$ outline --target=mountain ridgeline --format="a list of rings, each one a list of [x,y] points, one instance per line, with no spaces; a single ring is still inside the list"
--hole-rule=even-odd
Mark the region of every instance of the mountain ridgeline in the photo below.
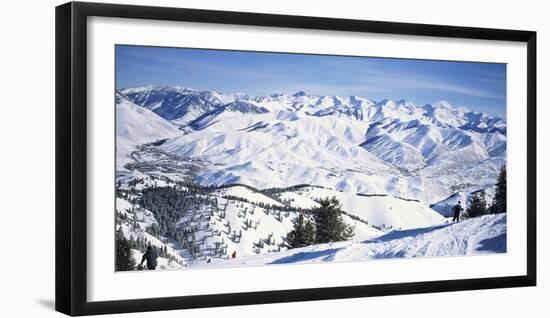
[[[309,95],[303,92],[252,97],[244,94],[197,90],[185,87],[147,87],[122,89],[117,92],[117,106],[135,105],[152,113],[144,118],[164,119],[159,131],[165,131],[165,142],[158,147],[161,151],[188,158],[202,158],[208,163],[193,179],[202,185],[216,185],[234,183],[246,184],[258,188],[286,187],[303,183],[365,194],[388,194],[434,204],[460,191],[472,192],[492,186],[488,181],[495,179],[506,158],[506,123],[504,119],[493,117],[483,113],[456,108],[444,101],[418,106],[404,100],[382,100],[377,102],[358,96],[325,96]],[[162,136],[149,134],[149,142],[160,140]],[[122,119],[121,125],[117,125],[117,131],[127,131]],[[119,149],[129,149],[136,145],[120,144]],[[142,143],[146,138],[139,136],[134,138]],[[181,132],[174,137],[176,127]],[[133,138],[125,135],[124,142]],[[175,129],[167,129],[166,125],[170,125]]]

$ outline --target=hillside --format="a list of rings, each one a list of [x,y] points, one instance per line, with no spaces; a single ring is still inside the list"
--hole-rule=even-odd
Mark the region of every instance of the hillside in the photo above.
[[[276,253],[265,254],[225,261],[215,261],[210,264],[196,264],[197,267],[211,267],[273,265],[278,264],[313,263],[352,261],[370,261],[378,259],[397,258],[409,258],[447,256],[458,256],[506,252],[506,214],[484,216],[460,222],[410,230],[393,231],[387,234],[371,239],[322,244]]]
[[[316,206],[315,200],[323,198],[335,197],[341,202],[343,210],[350,214],[358,217],[364,220],[368,220],[369,224],[385,229],[407,229],[423,227],[445,223],[445,219],[435,211],[418,202],[389,196],[367,196],[337,191],[331,189],[315,188],[310,187],[301,189],[294,192],[283,192],[280,198],[292,200],[291,204],[296,203],[296,205],[305,207],[310,206]]]
[[[200,195],[201,200],[196,200],[197,195],[185,189],[171,191],[172,195],[177,194],[181,199],[189,202],[175,219],[176,238],[159,234],[156,230],[148,231],[148,228],[159,229],[158,217],[165,218],[157,209],[161,204],[150,207],[154,212],[148,211],[146,202],[131,203],[133,197],[117,198],[117,205],[119,228],[134,245],[136,240],[144,240],[159,248],[167,247],[168,252],[172,254],[179,266],[189,266],[211,259],[227,259],[234,251],[239,257],[286,250],[286,237],[293,227],[293,222],[301,211],[299,206],[284,204],[275,197],[271,197],[243,186],[231,186],[219,189],[203,190]],[[355,228],[354,239],[363,239],[380,235],[384,232],[344,214],[344,221]],[[156,188],[160,190],[172,188]]]
[[[116,136],[117,158],[120,162],[119,168],[122,168],[123,164],[127,162],[127,154],[133,150],[135,146],[156,141],[161,139],[174,137],[182,133],[172,124],[163,118],[152,112],[142,107],[136,105],[118,93],[116,96]]]

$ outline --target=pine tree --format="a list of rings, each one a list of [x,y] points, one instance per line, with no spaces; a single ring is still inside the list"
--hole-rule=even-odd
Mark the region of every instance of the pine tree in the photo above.
[[[304,233],[305,243],[307,246],[315,244],[315,227],[312,221],[311,220],[307,220],[305,224],[304,230],[305,234]]]
[[[134,270],[136,265],[132,253],[131,247],[130,245],[123,235],[117,235],[115,244],[116,246],[116,263],[115,265],[116,271],[125,271]]]
[[[487,208],[487,204],[485,198],[485,191],[483,190],[473,194],[471,203],[466,212],[467,212],[468,216],[471,217],[477,217],[485,214],[488,212]]]
[[[313,208],[313,214],[315,222],[315,243],[323,243],[349,240],[354,234],[354,228],[345,223],[342,217],[341,205],[337,198],[334,197],[330,199],[328,198],[319,200],[319,207]]]
[[[493,198],[492,204],[490,208],[490,213],[502,213],[507,211],[507,207],[506,176],[506,166],[502,166],[497,180],[496,187],[495,195]]]
[[[287,241],[290,248],[298,248],[307,246],[311,244],[311,242],[308,242],[306,238],[306,228],[304,220],[304,215],[301,213],[294,222],[294,226],[292,231],[287,234]],[[312,221],[307,221],[310,223]]]

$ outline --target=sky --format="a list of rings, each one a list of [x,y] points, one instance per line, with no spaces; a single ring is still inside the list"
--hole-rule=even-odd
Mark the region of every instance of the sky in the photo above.
[[[356,95],[378,101],[383,99],[406,100],[419,105],[445,100],[453,105],[504,117],[506,113],[506,64],[404,59],[372,57],[360,57],[215,50],[116,45],[116,89],[149,85],[174,86],[186,86],[201,90],[215,90],[228,93],[245,93],[251,96],[268,95],[276,93],[285,93],[290,94],[304,90],[307,94],[347,96]]]

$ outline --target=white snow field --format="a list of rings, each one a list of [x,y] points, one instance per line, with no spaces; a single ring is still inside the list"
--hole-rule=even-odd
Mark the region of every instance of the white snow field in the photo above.
[[[409,230],[396,230],[375,238],[364,240],[357,240],[322,244],[275,253],[264,254],[228,260],[213,260],[211,264],[201,263],[194,266],[199,267],[253,266],[260,265],[302,263],[316,263],[342,261],[368,261],[377,259],[472,255],[492,253],[506,253],[506,215],[501,213],[496,215],[488,215],[459,222]]]
[[[429,226],[443,223],[447,220],[438,213],[420,202],[401,199],[389,196],[364,196],[351,193],[337,191],[329,189],[309,187],[302,189],[298,192],[286,193],[282,194],[283,198],[294,198],[294,204],[306,208],[311,205],[316,206],[315,200],[326,198],[336,197],[342,203],[342,209],[349,214],[357,216],[371,224],[379,228],[388,229],[408,229]]]
[[[182,133],[176,127],[166,120],[151,111],[136,105],[117,92],[116,101],[116,133],[117,161],[121,163],[117,165],[117,169],[122,168],[124,163],[128,162],[127,155],[135,146],[165,138],[174,137]]]

